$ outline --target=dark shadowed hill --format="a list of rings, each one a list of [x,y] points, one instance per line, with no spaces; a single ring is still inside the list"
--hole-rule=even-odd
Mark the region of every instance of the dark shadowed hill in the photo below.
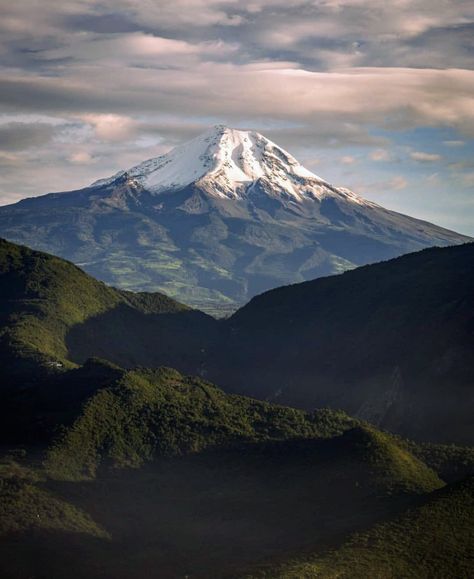
[[[472,315],[472,246],[427,251],[332,278],[282,289],[259,297],[231,319],[222,323],[158,294],[134,294],[107,287],[64,260],[1,241],[0,246],[0,381],[0,576],[9,579],[99,579],[243,577],[247,574],[270,577],[359,576],[424,577],[465,577],[472,548],[472,486],[444,486],[474,473],[474,454],[471,448],[408,441],[335,409],[314,409],[315,405],[357,407],[357,414],[406,433],[446,440],[469,438]],[[164,363],[195,372],[219,375],[227,388],[308,406],[310,412],[224,392],[203,378],[186,376],[170,368],[155,368]],[[107,359],[84,359],[99,354]]]
[[[226,388],[241,393],[306,408],[326,406],[342,409],[391,430],[414,437],[450,441],[472,441],[474,405],[474,243],[455,247],[428,249],[389,261],[364,267],[339,275],[270,291],[255,298],[225,323],[223,335],[207,364],[208,376]]]
[[[311,413],[226,394],[200,379],[185,377],[172,369],[123,371],[97,362],[89,363],[88,390],[81,388],[82,401],[62,394],[43,398],[36,406],[38,426],[47,415],[62,427],[48,440],[41,461],[30,464],[23,457],[21,466],[10,456],[0,462],[0,576],[10,578],[104,578],[131,579],[145,577],[175,578],[190,575],[201,579],[224,577],[267,560],[337,544],[347,535],[402,512],[445,484],[437,473],[407,448],[406,443],[338,412],[324,410]]]
[[[273,290],[257,297],[228,320],[219,322],[200,312],[192,310],[160,294],[135,294],[107,287],[64,260],[3,241],[0,245],[0,350],[3,384],[38,379],[41,373],[57,373],[93,357],[100,357],[126,368],[165,365],[208,378],[230,391],[310,409],[320,407],[342,408],[349,413],[409,437],[446,442],[471,442],[472,436],[474,357],[474,244],[426,250],[331,277]]]
[[[450,579],[467,578],[472,575],[472,555],[474,548],[474,535],[472,524],[474,513],[474,479],[470,478],[463,482],[451,485],[432,494],[424,504],[390,521],[375,526],[366,532],[355,535],[341,547],[319,555],[309,555],[279,565],[263,568],[256,572],[245,574],[245,579],[299,579],[303,578],[326,579],[364,579],[368,577],[430,579]]]

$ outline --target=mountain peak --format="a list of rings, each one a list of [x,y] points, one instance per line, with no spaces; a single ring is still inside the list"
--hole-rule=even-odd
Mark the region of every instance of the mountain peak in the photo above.
[[[180,189],[193,183],[197,184],[208,193],[216,197],[239,198],[250,192],[258,181],[269,195],[282,195],[298,201],[306,197],[318,197],[320,193],[318,186],[325,182],[301,165],[292,155],[256,131],[236,129],[221,125],[215,125],[206,132],[158,157],[150,159],[126,171],[122,171],[107,179],[96,181],[93,186],[105,185],[126,174],[151,192],[157,194],[166,190]]]

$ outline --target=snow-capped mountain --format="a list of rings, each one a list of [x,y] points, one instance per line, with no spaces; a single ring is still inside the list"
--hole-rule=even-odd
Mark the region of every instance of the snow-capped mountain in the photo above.
[[[313,198],[321,193],[322,180],[304,167],[287,152],[257,132],[232,129],[219,124],[211,130],[159,157],[148,160],[126,171],[121,171],[107,179],[96,181],[93,186],[109,184],[125,174],[152,193],[157,194],[162,191],[179,189],[192,183],[196,183],[212,196],[234,199],[243,198],[251,185],[259,181],[268,185],[270,190],[297,201],[306,198]]]
[[[10,240],[55,253],[73,261],[95,276],[115,285],[135,290],[160,290],[193,305],[212,311],[244,302],[257,293],[279,285],[311,279],[434,245],[448,245],[466,242],[469,238],[428,223],[384,209],[346,189],[335,187],[303,167],[293,156],[257,132],[232,129],[219,125],[168,153],[95,182],[85,189],[30,198],[13,205],[0,207],[0,234]]]
[[[108,185],[124,177],[154,194],[166,191],[177,190],[194,183],[212,197],[226,199],[244,199],[255,193],[255,185],[262,187],[267,195],[289,201],[298,202],[305,200],[320,200],[325,196],[343,193],[346,198],[360,204],[376,206],[348,189],[336,190],[327,182],[304,167],[288,152],[257,132],[233,129],[222,125],[217,125],[205,133],[159,157],[150,159],[125,171],[120,171],[110,177],[94,182],[91,187]]]

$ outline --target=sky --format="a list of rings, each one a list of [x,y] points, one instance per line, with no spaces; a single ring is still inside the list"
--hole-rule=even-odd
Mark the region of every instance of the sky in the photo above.
[[[18,0],[11,2],[0,0],[0,205],[49,192],[76,189],[166,151],[217,124],[257,130],[286,149],[312,171],[337,186],[344,186],[386,207],[474,236],[474,3],[470,0],[225,0]]]

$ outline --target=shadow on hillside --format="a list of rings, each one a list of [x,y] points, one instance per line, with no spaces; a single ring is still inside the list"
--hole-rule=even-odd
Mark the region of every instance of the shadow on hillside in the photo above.
[[[53,483],[54,490],[88,513],[112,535],[112,543],[93,544],[86,537],[85,562],[77,558],[78,577],[112,576],[117,579],[193,577],[198,578],[240,576],[241,569],[267,559],[274,560],[302,550],[322,549],[338,544],[347,533],[368,527],[374,522],[403,510],[414,500],[407,496],[375,496],[379,491],[384,494],[369,466],[353,457],[353,441],[342,438],[333,440],[291,441],[244,445],[231,450],[214,450],[191,456],[159,460],[139,470],[103,473],[99,479],[83,483]],[[97,559],[95,570],[90,559]],[[99,561],[104,575],[99,574]]]
[[[116,308],[87,320],[82,324],[74,326],[65,337],[70,359],[77,363],[82,363],[87,359],[93,357],[104,358],[124,368],[143,366],[149,367],[171,366],[185,373],[197,373],[210,344],[215,338],[219,322],[197,310],[158,314],[140,312],[126,304],[120,304]]]

